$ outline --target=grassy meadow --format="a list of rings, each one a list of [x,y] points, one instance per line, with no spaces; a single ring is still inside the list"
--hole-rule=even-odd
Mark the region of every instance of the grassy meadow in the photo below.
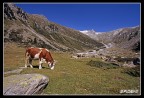
[[[124,68],[119,67],[110,69],[100,68],[94,67],[86,64],[90,61],[93,60],[101,61],[101,59],[93,58],[91,58],[71,59],[71,54],[68,52],[59,52],[51,51],[51,53],[53,57],[57,62],[54,70],[50,70],[47,65],[48,64],[43,64],[43,69],[38,69],[38,61],[33,61],[33,64],[34,68],[32,68],[28,67],[27,69],[23,69],[23,71],[19,74],[26,74],[37,73],[42,74],[48,77],[49,77],[49,81],[48,86],[44,89],[43,94],[48,94],[56,95],[54,94],[63,95],[71,95],[75,94],[90,95],[99,95],[120,94],[120,90],[139,90],[139,95],[140,93],[140,77],[134,77],[122,72]],[[12,70],[17,69],[20,67],[24,67],[24,60],[25,48],[21,47],[14,43],[5,43],[4,46],[4,63],[3,68],[4,66],[4,72]],[[4,75],[4,77],[5,77],[9,75]]]

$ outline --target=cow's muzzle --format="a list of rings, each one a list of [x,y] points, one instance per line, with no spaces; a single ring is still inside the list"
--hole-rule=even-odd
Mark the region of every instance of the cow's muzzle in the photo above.
[[[51,70],[53,70],[56,62],[54,59],[54,62],[48,62],[48,64]]]

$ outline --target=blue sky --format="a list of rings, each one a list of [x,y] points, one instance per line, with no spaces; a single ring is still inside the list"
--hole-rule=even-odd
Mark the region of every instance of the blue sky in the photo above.
[[[26,12],[30,14],[40,14],[46,16],[48,20],[62,25],[71,28],[78,30],[90,30],[92,29],[96,31],[97,32],[105,32],[110,31],[121,28],[126,27],[131,27],[135,26],[140,25],[140,12],[141,6],[140,8],[140,3],[50,3],[17,3],[16,5],[21,8]]]

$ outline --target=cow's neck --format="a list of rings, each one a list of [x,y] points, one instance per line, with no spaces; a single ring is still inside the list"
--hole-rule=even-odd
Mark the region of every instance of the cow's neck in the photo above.
[[[49,62],[53,63],[54,60],[53,59],[51,56],[50,52],[49,55],[46,55],[46,61]]]

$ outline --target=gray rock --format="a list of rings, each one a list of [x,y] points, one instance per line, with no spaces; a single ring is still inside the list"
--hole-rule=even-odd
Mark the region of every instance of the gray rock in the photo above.
[[[39,74],[24,74],[20,75],[13,75],[6,77],[4,77],[4,81],[3,86],[4,84],[3,93],[5,95],[31,95],[38,94],[42,93],[43,90],[47,85],[49,81],[49,78],[43,75]]]
[[[4,72],[4,74],[10,74],[14,73],[18,74],[22,72],[21,71],[24,69],[17,69],[15,70]]]

